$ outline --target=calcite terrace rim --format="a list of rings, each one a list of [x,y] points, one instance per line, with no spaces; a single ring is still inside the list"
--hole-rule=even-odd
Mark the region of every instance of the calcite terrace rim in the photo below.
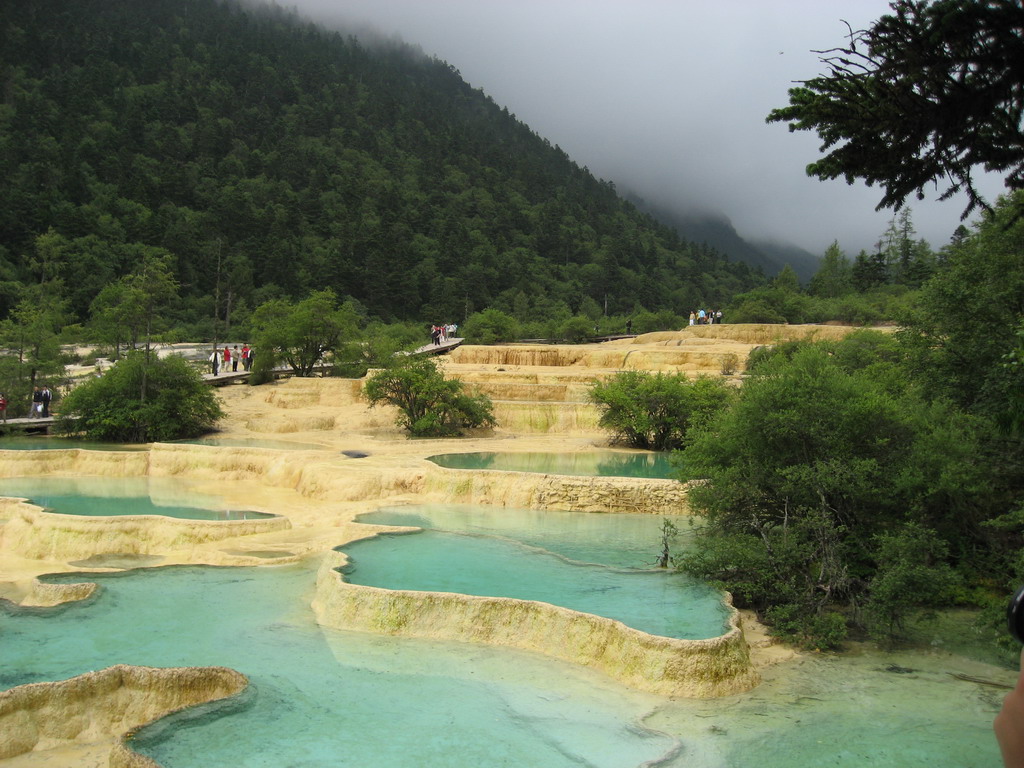
[[[397,590],[349,583],[343,574],[351,559],[338,547],[325,554],[317,579],[313,608],[319,624],[344,629],[407,637],[483,643],[540,653],[565,662],[596,669],[628,687],[660,695],[702,698],[720,697],[750,690],[760,683],[760,676],[752,667],[739,613],[727,591],[721,599],[729,610],[726,633],[711,638],[691,639],[672,638],[643,632],[620,621],[540,601],[433,591]],[[383,526],[365,536],[412,534],[421,529],[415,527]],[[562,627],[562,631],[548,632],[550,627]],[[445,620],[433,620],[438,612]]]
[[[172,667],[166,668],[118,664],[61,680],[29,683],[0,692],[0,722],[10,721],[8,727],[0,728],[0,759],[10,758],[60,743],[101,742],[110,737],[114,738],[108,765],[120,768],[151,768],[159,765],[131,749],[128,744],[137,730],[175,713],[197,706],[238,697],[249,688],[249,680],[245,675],[227,667]],[[119,699],[126,696],[138,699],[137,715],[121,716],[120,712],[133,710],[103,706],[102,702],[110,698]],[[63,709],[64,718],[56,716]]]
[[[6,549],[28,558],[65,560],[78,554],[84,540],[96,545],[88,548],[91,555],[119,553],[157,555],[174,546],[195,545],[243,536],[291,529],[291,521],[284,515],[254,519],[228,520],[195,520],[162,516],[157,514],[92,517],[48,511],[19,497],[0,497],[0,515],[5,507],[10,510],[0,531],[0,541]],[[110,542],[110,535],[115,535],[116,545]],[[75,549],[70,549],[69,539],[73,539]],[[147,535],[135,535],[140,531],[146,531]]]

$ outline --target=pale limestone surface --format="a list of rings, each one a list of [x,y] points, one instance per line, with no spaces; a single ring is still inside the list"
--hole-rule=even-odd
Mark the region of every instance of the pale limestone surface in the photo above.
[[[811,334],[832,337],[851,329],[724,325],[645,335],[636,339],[575,347],[462,347],[441,363],[447,372],[494,396],[499,428],[458,440],[410,440],[395,426],[392,408],[368,408],[361,396],[361,380],[292,379],[260,387],[234,386],[221,390],[228,415],[221,426],[223,436],[234,439],[271,438],[324,445],[322,451],[156,444],[151,452],[0,451],[0,477],[43,476],[171,477],[181,480],[190,491],[220,496],[226,505],[281,515],[272,520],[182,521],[156,517],[89,519],[47,513],[18,500],[0,502],[0,597],[31,606],[87,597],[92,585],[45,585],[34,578],[43,573],[87,570],[77,563],[96,555],[155,555],[164,564],[266,565],[266,552],[280,553],[274,563],[317,554],[324,558],[315,605],[320,622],[334,626],[357,626],[385,631],[415,623],[399,609],[410,593],[386,593],[367,600],[350,598],[356,590],[337,575],[335,547],[391,528],[354,523],[355,516],[385,504],[455,502],[531,508],[656,513],[685,510],[685,488],[673,482],[446,470],[424,460],[433,454],[478,451],[571,452],[606,447],[606,435],[597,429],[597,411],[586,399],[589,383],[623,370],[677,371],[718,376],[724,357],[735,354],[741,366],[753,346]],[[785,656],[761,647],[752,662],[738,622],[723,638],[686,643],[652,637],[607,620],[536,603],[429,594],[434,636],[518,645],[598,668],[627,684],[668,695],[715,696],[751,688],[759,679],[756,666]],[[168,672],[171,683],[129,687],[145,716],[128,722],[123,693],[82,694],[98,685],[71,681],[15,688],[5,696],[22,702],[17,726],[0,727],[8,744],[0,756],[22,755],[2,765],[86,765],[98,755],[111,753],[111,765],[149,765],[114,738],[176,705],[187,706],[180,689],[194,687],[192,672]],[[39,720],[89,722],[73,735],[68,728],[43,738]],[[520,627],[528,613],[530,629],[514,642],[508,626]],[[366,458],[346,459],[344,450],[368,453]]]
[[[24,685],[0,693],[0,759],[36,752],[43,752],[72,743],[81,746],[98,746],[108,753],[111,766],[151,766],[153,762],[109,741],[112,734],[128,734],[141,726],[181,709],[238,694],[247,686],[247,678],[235,671],[221,667],[164,669],[120,665],[65,680]]]
[[[325,558],[319,572],[313,608],[322,625],[409,637],[480,642],[529,650],[599,670],[626,685],[665,696],[713,697],[743,692],[755,686],[760,678],[750,663],[749,652],[735,611],[728,633],[707,640],[686,640],[649,635],[613,620],[541,602],[434,592],[390,590],[347,583],[337,569],[348,562],[344,554],[335,552]]]

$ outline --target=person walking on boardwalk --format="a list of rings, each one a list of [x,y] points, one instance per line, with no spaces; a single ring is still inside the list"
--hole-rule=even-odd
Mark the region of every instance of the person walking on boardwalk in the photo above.
[[[208,359],[211,364],[211,368],[213,376],[217,376],[219,372],[220,360],[220,354],[218,349],[214,348],[213,352]]]
[[[7,407],[8,403],[7,398],[5,393],[0,393],[0,417],[2,417],[3,424],[7,422]]]
[[[48,387],[44,386],[41,395],[42,399],[41,416],[46,419],[50,416],[49,409],[50,403],[52,399],[52,394]]]
[[[238,345],[235,345],[233,350],[231,359],[232,363],[232,372],[237,372],[238,368],[239,360],[239,349]]]

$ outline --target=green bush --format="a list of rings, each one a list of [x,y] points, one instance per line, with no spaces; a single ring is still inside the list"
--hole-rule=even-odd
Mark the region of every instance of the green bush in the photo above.
[[[763,345],[755,347],[748,354],[746,368],[747,374],[756,374],[760,372],[779,358],[791,360],[796,353],[809,347],[813,342],[805,340],[794,340],[781,342],[773,345]]]
[[[820,613],[808,613],[804,605],[796,604],[780,604],[771,607],[765,612],[764,619],[769,624],[772,635],[806,650],[831,650],[837,648],[847,636],[847,622],[843,615],[834,611],[827,611]]]
[[[582,343],[590,339],[599,331],[599,327],[595,329],[595,322],[583,315],[575,315],[564,321],[560,326],[557,335],[559,339],[572,343]]]
[[[936,607],[947,603],[959,581],[958,576],[947,563],[948,547],[933,531],[915,523],[908,523],[893,534],[878,534],[874,539],[878,569],[871,581],[868,600],[865,607],[869,630],[873,638],[885,644],[891,644],[903,635],[908,614],[919,607]]]
[[[253,314],[251,321],[256,347],[263,354],[273,351],[274,359],[289,365],[296,376],[311,376],[318,367],[324,364],[327,355],[334,352],[342,343],[359,337],[357,308],[350,302],[339,305],[333,290],[312,291],[304,300],[293,303],[280,299],[271,300],[258,307]]]
[[[247,383],[251,386],[256,386],[268,383],[275,380],[274,370],[277,366],[277,350],[272,347],[258,349],[254,357]]]
[[[521,338],[522,330],[519,321],[502,311],[494,308],[489,308],[469,316],[461,329],[463,335],[467,342],[475,344],[493,344],[497,342],[506,342]]]
[[[684,375],[649,374],[644,372],[628,371],[619,373],[605,382],[599,382],[592,387],[590,395],[601,411],[600,426],[613,432],[613,440],[626,443],[633,447],[660,451],[677,449],[685,444],[688,430],[703,423],[726,406],[733,392],[719,380],[703,377],[691,381]]]
[[[163,441],[195,437],[211,430],[223,413],[215,392],[182,357],[174,355],[161,359],[153,358],[147,362],[145,353],[133,352],[113,366],[101,377],[82,383],[64,398],[59,423],[61,431],[95,440],[128,443]]]
[[[745,300],[736,307],[728,310],[729,323],[749,323],[782,324],[787,323],[787,319],[779,310],[772,306],[765,299],[756,298]]]
[[[688,493],[691,507],[708,520],[696,543],[697,554],[681,559],[685,570],[720,582],[754,608],[765,611],[773,606],[798,606],[807,620],[778,630],[805,639],[831,635],[825,614],[844,605],[880,637],[897,633],[909,607],[932,604],[936,594],[920,585],[928,577],[945,589],[950,573],[943,564],[942,541],[968,542],[979,521],[975,502],[986,495],[975,422],[941,402],[924,403],[913,389],[898,385],[906,376],[897,366],[884,360],[891,351],[887,340],[864,334],[839,355],[836,343],[779,345],[756,363],[735,404],[704,428],[691,433],[680,462],[687,477],[696,481]],[[796,614],[774,612],[771,616],[792,623]],[[909,521],[922,526],[927,535],[906,526]],[[858,617],[853,608],[867,604],[868,608]]]
[[[811,514],[789,521],[759,524],[746,531],[724,531],[718,526],[710,526],[700,537],[699,545],[676,559],[680,569],[698,578],[717,584],[731,592],[736,606],[757,610],[771,626],[773,634],[805,647],[823,648],[832,647],[845,637],[845,620],[837,627],[835,618],[826,618],[832,611],[833,596],[846,589],[850,581],[843,562],[837,556],[842,547],[843,530],[824,514]]]
[[[421,327],[415,324],[393,324],[387,325],[377,323],[369,326],[365,331],[362,338],[342,342],[335,353],[331,375],[348,378],[362,378],[371,369],[380,369],[392,366],[398,354],[408,352],[424,344],[425,335]]]
[[[366,382],[363,393],[372,406],[384,403],[397,407],[400,411],[397,423],[415,437],[439,437],[460,435],[466,428],[495,427],[491,401],[482,393],[466,393],[460,381],[444,378],[432,358],[421,356],[407,356],[394,366],[371,375]]]
[[[635,334],[643,334],[658,331],[676,331],[687,326],[688,320],[669,310],[662,310],[656,313],[645,310],[636,313],[632,319],[632,329]]]
[[[877,305],[870,303],[862,294],[858,294],[822,301],[823,311],[825,318],[855,325],[867,325],[879,322],[885,318]]]

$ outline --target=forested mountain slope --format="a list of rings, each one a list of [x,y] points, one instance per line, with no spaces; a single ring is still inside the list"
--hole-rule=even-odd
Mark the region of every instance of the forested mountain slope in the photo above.
[[[628,312],[636,305],[685,311],[699,304],[717,304],[763,279],[746,265],[728,262],[707,246],[690,245],[618,197],[613,185],[598,180],[483,94],[469,87],[451,66],[401,46],[365,47],[354,38],[316,28],[279,9],[256,10],[213,0],[4,0],[0,10],[0,317],[18,300],[23,285],[60,278],[74,319],[87,321],[91,302],[102,287],[132,269],[145,254],[169,252],[183,298],[177,308],[181,322],[254,306],[273,296],[299,297],[323,287],[354,298],[380,319],[457,319],[521,291],[538,309],[563,301],[575,312],[587,296],[613,312]]]

